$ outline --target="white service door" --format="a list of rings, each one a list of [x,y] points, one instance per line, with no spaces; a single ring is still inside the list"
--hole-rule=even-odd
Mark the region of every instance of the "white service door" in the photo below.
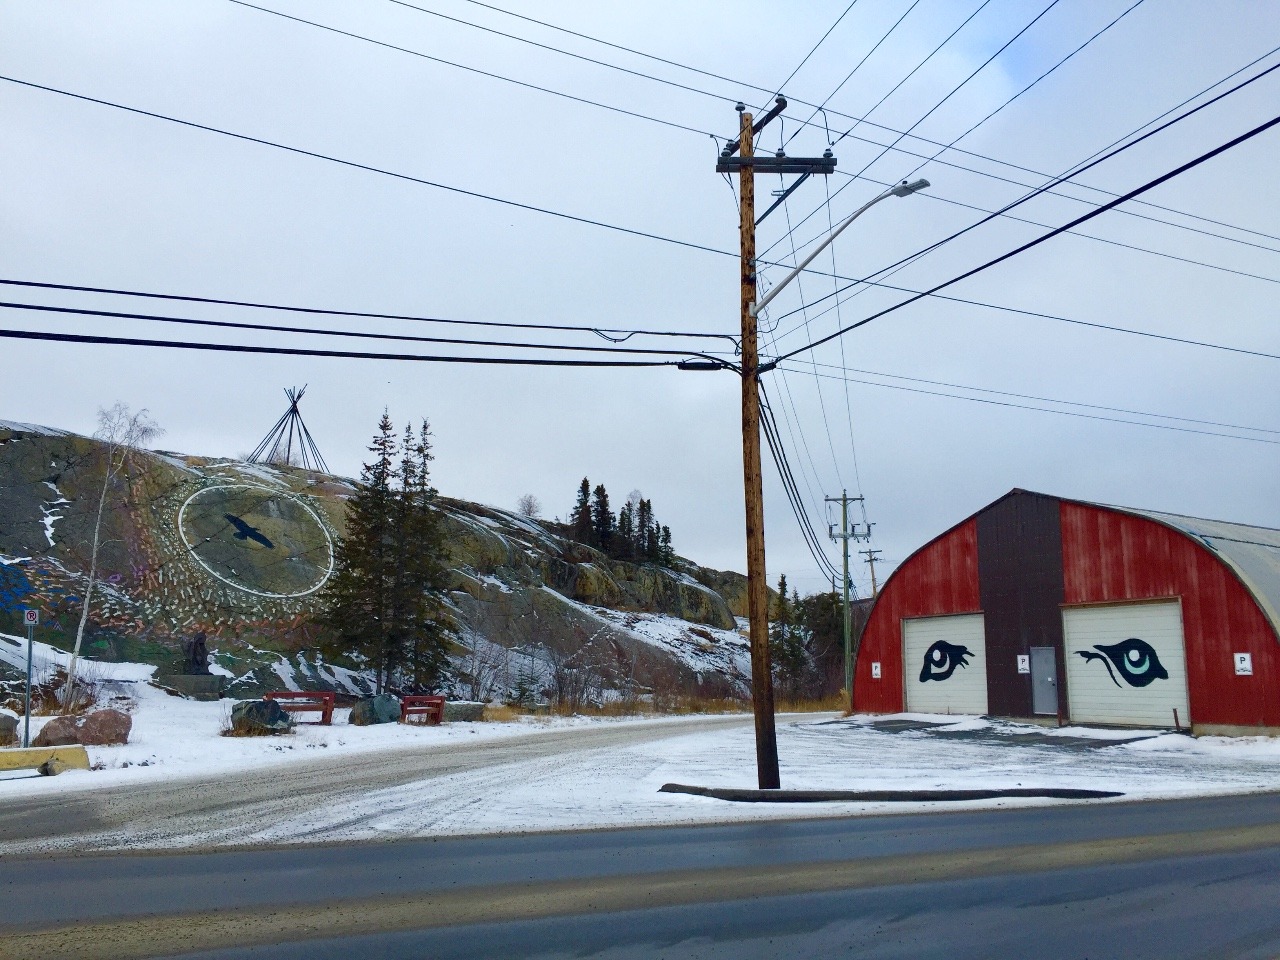
[[[1063,612],[1070,717],[1073,721],[1140,726],[1173,727],[1175,708],[1182,727],[1190,723],[1180,603],[1170,602],[1111,605],[1067,609]]]
[[[982,614],[913,619],[903,620],[903,665],[906,690],[906,707],[909,712],[983,715],[988,711],[984,621]]]

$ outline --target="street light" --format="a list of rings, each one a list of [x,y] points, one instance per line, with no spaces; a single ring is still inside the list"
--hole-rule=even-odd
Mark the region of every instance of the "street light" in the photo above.
[[[778,284],[762,299],[751,307],[751,315],[756,316],[797,276],[828,246],[835,240],[838,235],[856,219],[874,205],[890,196],[905,197],[931,186],[928,180],[922,178],[910,183],[906,181],[887,189],[862,206],[835,228],[824,241],[820,244]]]

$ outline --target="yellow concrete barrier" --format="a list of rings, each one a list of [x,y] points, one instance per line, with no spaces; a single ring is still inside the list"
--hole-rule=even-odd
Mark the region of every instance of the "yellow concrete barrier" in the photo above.
[[[90,769],[90,763],[85,747],[78,745],[35,748],[0,748],[0,771],[7,771],[25,769],[37,769],[50,760],[56,760],[62,769]]]

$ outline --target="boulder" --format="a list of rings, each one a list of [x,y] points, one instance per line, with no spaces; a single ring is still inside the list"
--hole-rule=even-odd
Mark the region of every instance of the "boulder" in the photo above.
[[[40,765],[36,768],[38,773],[43,776],[53,776],[73,768],[59,757],[52,757]]]
[[[118,710],[108,708],[96,711],[86,716],[78,731],[79,742],[84,745],[114,745],[127,743],[131,729],[132,721],[129,715]]]
[[[399,698],[392,694],[383,694],[360,699],[352,706],[349,721],[352,725],[368,725],[397,722],[400,718],[401,706]]]
[[[19,718],[6,714],[0,713],[0,747],[15,745],[18,739],[17,731],[19,722]]]
[[[483,720],[484,704],[480,702],[454,701],[449,701],[445,703],[444,722],[473,722]]]
[[[231,734],[242,736],[262,736],[282,734],[291,732],[294,725],[293,718],[274,701],[268,700],[239,701],[231,710]]]
[[[79,726],[81,722],[80,718],[72,716],[55,716],[46,723],[31,742],[31,747],[39,747],[62,746],[79,744]]]

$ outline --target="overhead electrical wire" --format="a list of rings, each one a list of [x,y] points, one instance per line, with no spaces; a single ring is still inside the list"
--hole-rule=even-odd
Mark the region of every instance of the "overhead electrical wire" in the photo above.
[[[128,319],[224,329],[233,329],[266,333],[283,333],[406,342],[561,351],[694,357],[710,360],[721,360],[708,354],[677,350],[613,346],[555,344],[417,336],[366,331],[336,330],[321,328],[250,323],[117,311],[113,311],[19,302],[0,301],[0,309],[117,319]]]
[[[243,300],[163,293],[126,289],[0,278],[0,285],[39,289],[101,294],[150,299],[248,308],[315,315],[412,321],[426,323],[496,328],[504,328],[593,333],[618,343],[637,335],[666,337],[726,339],[736,345],[737,338],[728,334],[637,329],[619,329],[581,325],[452,319],[417,315],[320,308]]]
[[[10,329],[0,329],[0,339],[13,339],[67,343],[162,348],[218,352],[357,359],[500,365],[567,367],[675,367],[679,362],[672,360],[576,360],[555,358],[481,357],[410,354],[391,354],[243,344],[190,342]]]
[[[1096,155],[1083,165],[1077,165],[1036,189],[992,212],[985,217],[895,262],[868,275],[864,280],[881,276],[918,260],[931,252],[1046,192],[1055,184],[1063,182],[1107,161],[1167,129],[1190,118],[1200,111],[1216,103],[1275,71],[1280,69],[1280,62],[1265,70],[1132,140],[1115,147],[1100,156]],[[1117,205],[1118,201],[1113,201],[1076,220],[1058,232],[1083,222],[1097,215],[1097,210],[1109,209]],[[861,281],[853,281],[845,290],[857,285]],[[836,294],[829,294],[819,299],[825,299]]]
[[[0,75],[0,79],[14,84],[222,135],[277,148],[400,179],[437,186],[431,181],[268,141],[222,129],[11,77]],[[148,292],[101,287],[0,279],[0,283],[37,287],[262,308],[286,311],[363,317],[431,321],[435,319],[410,315],[322,309],[234,300]],[[739,256],[733,252],[635,230],[446,186],[437,185],[444,189],[585,223],[728,257]],[[1270,358],[1275,355],[1247,349],[1082,321],[971,300],[964,302],[1004,311],[1022,313],[1124,333],[1158,338],[1186,344]],[[497,323],[486,321],[450,320],[455,324],[489,326],[525,327],[533,329],[583,329],[595,332],[620,332],[602,328],[533,324]],[[649,335],[734,338],[727,334],[643,330],[634,332]],[[868,283],[873,274],[862,278],[838,278],[851,281],[850,286]],[[935,296],[933,292],[891,287],[902,291],[922,295]],[[805,272],[824,273],[810,268]]]
[[[855,182],[875,164],[962,89],[1058,4],[1062,0],[1050,0],[1049,4],[1007,41],[935,103],[907,129],[869,161],[830,197],[795,224],[797,229],[818,213],[846,188]],[[833,147],[847,137],[859,125],[856,120],[854,124],[833,142]],[[761,252],[761,256],[767,256],[781,241],[780,237]],[[1010,102],[1020,94],[1015,94],[1005,102]]]
[[[817,368],[815,364],[813,371],[815,376],[815,387],[817,391],[824,430],[828,441],[828,445],[837,479],[842,488],[844,485],[839,466],[839,459],[835,451],[835,447],[825,403],[821,381],[817,379]],[[784,209],[789,224],[790,221],[789,204],[784,197]],[[798,264],[799,259],[793,244],[792,251],[793,266]],[[798,276],[796,281],[801,290],[801,296],[803,300],[802,279]],[[806,316],[806,326],[808,321]]]
[[[860,0],[852,0],[848,5],[816,43],[812,47],[797,66],[779,86],[775,92],[776,97],[795,77],[803,67]]]
[[[1188,433],[1276,445],[1280,445],[1280,440],[1187,427],[1112,417],[1078,411],[1038,407],[1001,400],[950,393],[903,385],[851,378],[848,382],[903,391],[999,406],[1107,422],[1117,423],[1183,433]],[[846,379],[833,373],[820,375],[835,379]]]
[[[864,112],[862,119],[870,116],[899,89],[907,82],[937,54],[973,19],[992,1],[984,0],[981,4],[971,13],[928,54],[920,61],[869,109]],[[788,143],[802,132],[805,128],[803,124],[789,138]],[[861,121],[860,119],[844,136],[848,137]],[[829,145],[834,145],[828,137]]]
[[[727,252],[703,244],[667,237],[657,234],[483,193],[395,171],[213,126],[179,118],[0,74],[0,80],[78,100],[233,138],[239,140],[338,164],[349,168],[391,177],[456,194],[489,201],[510,207],[543,214],[568,221],[599,227],[620,233],[665,242],[673,245],[723,255]]]
[[[726,76],[567,28],[477,0],[464,0],[473,5],[559,32],[693,73],[773,96],[769,88]],[[520,37],[454,17],[447,17],[434,11],[398,0],[387,0],[423,13],[443,17],[456,23],[525,43],[559,54],[729,103],[734,103],[737,98],[686,85]],[[1039,170],[968,149],[946,144],[914,133],[906,134],[909,139],[1040,177],[1052,176]],[[1239,226],[1147,201],[1135,201],[1142,205],[1192,219],[1280,241],[1280,236]],[[1190,98],[1167,111],[1171,112],[1280,51],[1277,46]],[[901,136],[906,132],[826,106],[825,113]],[[1073,186],[1110,196],[1116,195],[1107,189],[1076,182]],[[819,105],[794,97],[788,97],[793,104],[811,108]],[[1000,179],[997,175],[970,169],[975,174]],[[805,125],[799,118],[789,117],[793,122]],[[866,141],[880,147],[886,146],[874,141]],[[899,147],[892,147],[897,152],[908,152]]]
[[[1118,205],[1142,194],[1202,164],[1280,124],[1279,115],[1126,193],[1101,206],[1014,249],[892,306],[869,316],[834,333],[784,354],[779,360],[784,360],[817,347],[850,331],[1019,255],[1072,228],[1103,214]]]
[[[827,104],[861,68],[867,61],[889,38],[918,4],[921,0],[913,0],[907,8],[844,78],[819,105],[814,108],[813,112],[801,127],[811,125],[816,117],[824,110]],[[797,134],[793,133],[792,138]]]
[[[769,450],[807,547],[819,569],[829,576],[839,576],[834,565],[822,550],[821,543],[805,508],[779,436],[765,387],[761,383],[761,427]]]
[[[242,0],[226,0],[239,6],[364,42],[474,74],[497,80],[571,101],[696,134],[715,137],[712,132],[551,88],[531,83],[500,74],[448,60],[364,35]]]
[[[1271,434],[1280,437],[1280,429],[1266,428],[1166,414],[1121,407],[1027,394],[966,384],[933,380],[921,377],[887,373],[874,370],[838,367],[834,364],[818,363],[819,367],[832,370],[840,369],[845,376],[851,373],[949,388],[1083,408],[1112,413],[1118,413],[1194,424],[1204,426],[1214,426],[1228,429]]]
[[[1043,312],[963,298],[935,292],[930,298],[987,309],[1060,322],[1111,332],[1154,339],[1184,345],[1229,352],[1266,359],[1280,360],[1279,354],[1177,336],[1098,322],[1082,320]],[[921,294],[922,290],[880,282],[866,281],[872,286],[909,294]],[[778,339],[798,330],[804,324],[799,324],[780,335]],[[834,304],[810,318],[815,319],[834,309]],[[778,319],[800,312],[799,307]],[[849,298],[843,298],[840,302],[846,302]]]

